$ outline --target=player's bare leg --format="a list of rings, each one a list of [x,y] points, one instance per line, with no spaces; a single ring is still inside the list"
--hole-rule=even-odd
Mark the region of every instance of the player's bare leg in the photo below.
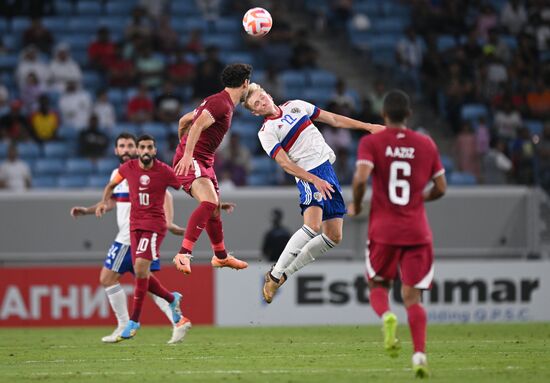
[[[105,290],[111,307],[117,319],[117,326],[111,334],[102,338],[102,342],[107,343],[114,343],[118,342],[118,338],[127,324],[129,319],[126,294],[121,285],[119,284],[120,274],[116,272],[103,267],[100,273],[100,282]]]
[[[415,376],[421,378],[429,377],[429,372],[425,350],[427,323],[427,318],[426,313],[421,303],[421,290],[404,284],[401,289],[404,305],[407,310],[408,319],[413,345],[414,353],[412,359],[412,366]]]

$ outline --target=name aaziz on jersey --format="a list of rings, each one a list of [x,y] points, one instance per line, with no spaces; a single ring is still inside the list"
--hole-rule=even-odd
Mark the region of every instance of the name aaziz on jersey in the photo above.
[[[415,157],[414,152],[415,154],[415,148],[411,147],[397,147],[393,148],[389,145],[386,147],[385,156],[388,157],[404,159],[414,159]]]

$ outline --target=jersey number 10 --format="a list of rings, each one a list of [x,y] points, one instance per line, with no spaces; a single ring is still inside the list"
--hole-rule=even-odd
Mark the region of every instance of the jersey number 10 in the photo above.
[[[149,193],[139,193],[139,201],[140,205],[144,206],[148,206],[149,204]]]
[[[389,198],[392,203],[397,205],[404,206],[408,204],[410,199],[410,184],[406,179],[398,178],[400,174],[405,177],[411,177],[411,166],[408,162],[402,161],[393,161],[390,166],[389,187]],[[398,194],[398,189],[402,192]]]

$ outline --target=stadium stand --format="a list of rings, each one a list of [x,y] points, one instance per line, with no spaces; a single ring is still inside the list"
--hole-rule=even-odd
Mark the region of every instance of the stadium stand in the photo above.
[[[511,99],[535,145],[534,167],[540,159],[539,147],[550,139],[548,124],[550,96],[548,81],[549,46],[547,42],[536,37],[544,35],[547,26],[541,18],[548,6],[538,2],[520,2],[529,16],[529,23],[510,25],[504,15],[509,9],[509,1],[499,0],[469,4],[462,9],[449,2],[417,2],[356,0],[346,14],[334,11],[333,2],[326,0],[307,0],[300,4],[274,4],[277,25],[291,25],[285,19],[285,7],[305,11],[314,23],[316,17],[325,17],[331,34],[344,37],[348,45],[364,56],[367,63],[394,74],[394,85],[406,87],[448,123],[455,136],[463,122],[470,122],[477,136],[480,123],[487,125],[492,140],[500,138],[494,125],[495,113],[501,109],[505,100]],[[82,87],[92,94],[104,88],[117,117],[115,127],[105,129],[111,140],[124,130],[134,134],[148,133],[156,136],[168,162],[168,137],[177,130],[175,121],[169,125],[152,120],[137,124],[127,122],[127,105],[142,81],[150,82],[150,76],[137,67],[144,48],[154,48],[152,58],[168,69],[179,54],[190,72],[188,77],[178,83],[177,94],[184,102],[182,113],[191,109],[197,104],[193,69],[202,61],[207,46],[217,46],[222,64],[238,61],[249,62],[255,66],[254,80],[259,81],[279,99],[304,98],[330,110],[338,78],[346,74],[327,71],[313,57],[305,64],[297,58],[303,48],[315,52],[304,31],[293,31],[297,37],[293,39],[275,29],[260,45],[245,38],[241,28],[240,18],[248,5],[221,1],[219,12],[204,16],[194,1],[167,1],[170,20],[162,36],[153,28],[158,21],[144,9],[138,8],[138,0],[78,1],[54,0],[54,11],[42,16],[42,25],[53,36],[54,44],[67,43],[82,72]],[[12,19],[0,18],[3,51],[0,55],[0,85],[6,88],[10,101],[23,98],[22,89],[13,74],[20,69],[20,54],[24,48],[23,37],[31,25],[31,17],[17,13]],[[19,138],[20,157],[30,162],[43,158],[74,158],[77,146],[78,130],[62,121],[54,142],[38,144],[27,138]],[[256,132],[262,121],[238,108],[234,120],[234,128],[257,161],[265,156],[257,142]],[[103,45],[99,66],[89,60],[89,49],[100,26],[106,27],[114,44]],[[411,46],[421,51],[420,64],[413,70],[404,69],[399,46]],[[260,167],[252,165],[248,183],[252,185],[277,184],[278,179],[264,176]],[[161,50],[158,40],[176,35],[175,51]],[[462,172],[454,156],[446,154],[444,161],[448,172]],[[56,112],[61,94],[46,87],[41,90],[46,91]],[[478,158],[480,165],[490,146],[480,138]],[[506,137],[510,159],[518,137]],[[37,59],[48,67],[52,53],[42,52]],[[410,26],[416,33],[416,40],[406,40],[405,29]],[[522,182],[515,168],[509,176],[510,183]],[[97,185],[97,182],[64,182],[57,185]],[[161,85],[149,89],[153,101],[161,90]],[[373,115],[372,111],[356,110],[355,116]],[[371,95],[357,94],[353,95],[357,103]],[[52,182],[42,180],[42,184],[51,188]],[[482,177],[476,176],[476,183],[483,183]],[[536,174],[528,183],[538,182]],[[138,65],[154,65],[152,60]],[[62,176],[72,177],[63,169]],[[350,163],[355,153],[349,152]],[[168,80],[163,71],[162,81]]]

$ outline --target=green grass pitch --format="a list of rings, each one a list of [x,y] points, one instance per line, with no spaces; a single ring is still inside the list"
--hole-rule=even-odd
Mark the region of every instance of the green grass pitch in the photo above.
[[[107,328],[23,329],[0,329],[0,382],[7,382],[179,382],[297,382],[408,382],[414,380],[410,368],[411,344],[407,326],[400,326],[399,332],[403,347],[399,358],[391,359],[383,353],[380,328],[372,326],[347,326],[218,328],[197,326],[189,332],[184,343],[172,346],[163,343],[170,337],[170,327],[145,327],[138,332],[135,339],[117,344],[102,345],[100,338],[111,330]],[[550,323],[532,324],[430,325],[428,333],[428,357],[432,375],[429,380],[436,382],[550,382]]]

